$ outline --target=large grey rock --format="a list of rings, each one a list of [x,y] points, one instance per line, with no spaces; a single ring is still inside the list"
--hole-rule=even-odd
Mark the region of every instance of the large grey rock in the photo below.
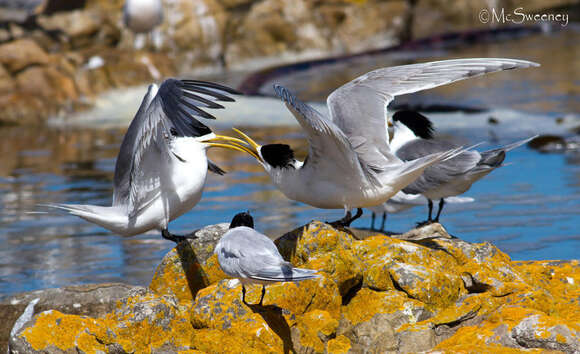
[[[47,289],[17,294],[4,298],[0,302],[0,316],[3,320],[0,323],[0,352],[5,352],[7,347],[10,333],[16,320],[20,317],[27,306],[33,299],[39,299],[34,309],[34,314],[49,310],[56,310],[68,314],[84,315],[94,317],[98,317],[114,310],[117,301],[126,296],[135,286],[118,283],[105,283],[101,284],[90,284],[51,289]]]
[[[570,328],[564,324],[555,324],[551,326],[541,323],[541,315],[533,315],[524,319],[512,329],[511,334],[512,338],[523,348],[537,348],[557,350],[567,353],[580,353],[580,333]]]

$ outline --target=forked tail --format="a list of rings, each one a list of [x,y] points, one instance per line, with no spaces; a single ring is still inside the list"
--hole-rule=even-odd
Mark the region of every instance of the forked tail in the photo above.
[[[88,221],[120,234],[125,235],[125,233],[120,231],[120,226],[126,224],[127,217],[120,207],[109,207],[90,205],[49,203],[51,204],[39,204],[39,206],[61,210],[73,215],[80,217]]]

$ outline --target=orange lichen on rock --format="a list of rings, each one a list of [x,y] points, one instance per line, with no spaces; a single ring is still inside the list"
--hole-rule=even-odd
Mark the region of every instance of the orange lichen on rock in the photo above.
[[[97,336],[103,336],[106,329],[99,321],[87,317],[72,315],[67,315],[60,312],[51,310],[41,313],[36,317],[34,325],[25,329],[21,334],[35,351],[66,351],[77,348],[87,352],[93,352],[98,350],[105,351],[105,347],[100,341]]]
[[[434,350],[440,352],[507,352],[551,350],[566,352],[580,351],[580,266],[578,261],[553,261],[515,262],[490,243],[472,244],[449,236],[439,224],[413,230],[409,240],[374,234],[361,241],[345,230],[337,230],[322,222],[313,222],[276,240],[281,255],[296,266],[318,270],[321,277],[297,283],[278,283],[267,285],[262,307],[258,304],[261,294],[261,285],[247,286],[246,304],[242,302],[242,288],[239,279],[226,279],[213,252],[213,244],[228,225],[205,229],[205,239],[183,243],[167,254],[158,268],[149,289],[138,288],[119,301],[114,311],[100,318],[67,315],[54,311],[40,314],[11,341],[24,352],[28,350],[102,352],[114,351],[139,352],[297,352],[337,353],[358,352],[418,352]]]
[[[181,302],[192,302],[197,292],[207,286],[227,277],[221,270],[217,261],[217,256],[213,255],[204,262],[200,262],[196,257],[195,254],[188,244],[183,244],[171,250],[163,259],[161,263],[156,270],[150,285],[151,290],[160,295],[171,295],[176,297]]]

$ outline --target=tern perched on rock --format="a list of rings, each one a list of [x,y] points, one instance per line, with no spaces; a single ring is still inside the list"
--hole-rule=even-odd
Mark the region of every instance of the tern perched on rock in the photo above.
[[[501,166],[508,152],[532,140],[535,136],[491,150],[481,152],[475,151],[464,151],[452,158],[433,165],[426,169],[420,177],[403,189],[403,193],[414,194],[421,194],[427,198],[428,208],[428,219],[418,224],[422,225],[439,221],[440,214],[448,197],[460,195],[468,190],[474,183],[487,175],[492,171]],[[418,112],[405,110],[397,112],[393,115],[394,134],[391,145],[396,156],[404,161],[414,160],[422,156],[429,155],[439,151],[446,151],[457,146],[449,142],[433,139],[433,129],[431,121],[426,117]],[[433,199],[439,199],[439,207],[436,217],[432,219]]]
[[[428,202],[427,198],[420,194],[407,194],[401,191],[396,194],[386,202],[378,206],[367,208],[372,212],[371,225],[370,229],[375,230],[375,219],[377,214],[382,214],[381,227],[377,230],[384,231],[385,229],[385,225],[387,217],[387,214],[399,213],[414,207],[427,204]],[[446,198],[446,203],[467,203],[472,202],[476,199],[469,197],[463,197],[457,196],[455,197],[450,197]]]
[[[168,230],[168,223],[192,208],[200,201],[208,170],[220,174],[224,173],[219,167],[207,159],[206,150],[213,146],[245,151],[236,146],[236,142],[244,143],[239,139],[216,135],[205,125],[193,117],[202,117],[208,119],[216,119],[201,108],[224,108],[215,101],[235,101],[228,94],[236,94],[236,90],[220,85],[203,81],[167,79],[158,87],[154,84],[149,86],[148,91],[143,100],[123,139],[115,166],[112,206],[60,204],[51,204],[47,206],[62,209],[123,236],[133,236],[155,228],[161,230],[163,237],[176,242],[183,240],[183,236],[172,235]]]
[[[245,212],[235,215],[230,224],[230,228],[222,237],[216,246],[214,252],[217,256],[221,269],[228,275],[239,279],[242,284],[242,301],[247,305],[245,298],[246,291],[245,284],[262,284],[262,292],[259,305],[262,305],[265,292],[265,285],[276,282],[300,281],[319,277],[316,270],[295,268],[288,262],[283,259],[273,241],[269,238],[253,229],[254,225],[252,216]]]
[[[241,133],[255,151],[259,161],[270,176],[273,182],[288,198],[320,208],[345,210],[345,217],[337,222],[345,227],[362,214],[362,207],[376,206],[383,203],[420,176],[427,167],[457,154],[456,148],[405,161],[395,156],[389,146],[386,117],[386,107],[396,96],[416,92],[491,72],[538,65],[529,61],[508,59],[459,59],[384,68],[372,71],[357,78],[338,88],[327,97],[327,104],[330,113],[327,117],[299,100],[283,86],[274,85],[275,92],[285,103],[305,132],[310,146],[308,155],[304,161],[296,160],[292,149],[288,145],[274,144],[261,146]],[[357,216],[352,217],[350,211],[357,207]]]

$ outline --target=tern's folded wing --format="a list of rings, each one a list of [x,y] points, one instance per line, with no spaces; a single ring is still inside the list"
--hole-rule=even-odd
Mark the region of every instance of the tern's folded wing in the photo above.
[[[476,151],[464,151],[451,158],[437,163],[425,169],[422,175],[402,190],[406,193],[413,194],[420,194],[438,187],[453,180],[467,173],[476,167],[482,156]],[[411,161],[433,153],[447,151],[456,147],[456,146],[447,142],[435,140],[416,139],[405,144],[398,149],[396,154],[402,161]]]
[[[234,101],[226,93],[238,93],[234,90],[217,84],[202,81],[167,79],[161,85],[157,91],[155,85],[151,85],[135,117],[131,123],[122,143],[115,168],[113,205],[128,205],[129,216],[135,214],[140,208],[144,204],[159,193],[160,180],[169,160],[168,139],[175,137],[198,137],[212,133],[209,128],[194,118],[199,117],[210,119],[216,118],[202,109],[204,108],[225,108],[214,101]]]
[[[357,153],[370,164],[388,164],[393,157],[390,153],[388,143],[386,121],[386,107],[396,96],[420,91],[491,72],[519,68],[524,68],[539,65],[529,61],[510,59],[475,58],[440,61],[384,68],[369,72],[349,82],[335,90],[328,98],[327,102],[331,115],[332,120],[352,142],[357,141]]]

